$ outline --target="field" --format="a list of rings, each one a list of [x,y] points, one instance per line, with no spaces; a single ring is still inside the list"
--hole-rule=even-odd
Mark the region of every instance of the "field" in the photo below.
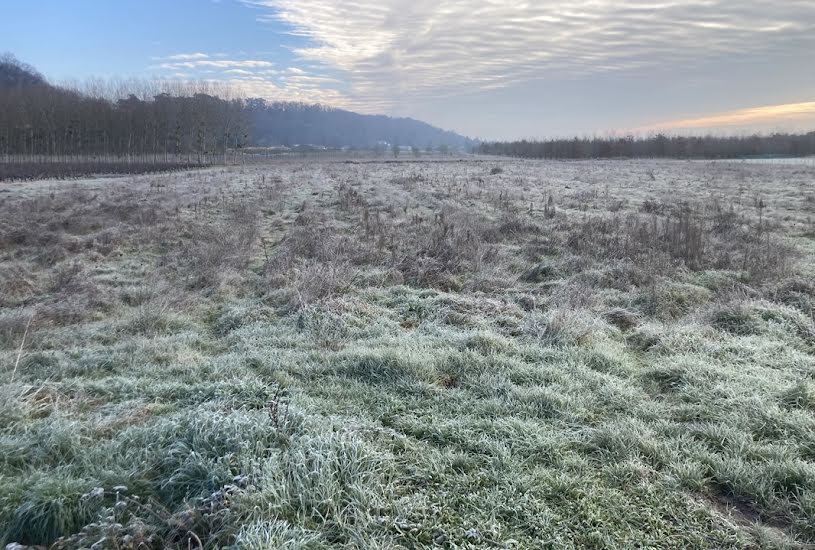
[[[286,162],[74,181],[6,183],[0,189],[0,542],[68,548],[508,548],[811,548],[815,543],[815,166],[675,161],[552,162],[473,159],[460,162]]]

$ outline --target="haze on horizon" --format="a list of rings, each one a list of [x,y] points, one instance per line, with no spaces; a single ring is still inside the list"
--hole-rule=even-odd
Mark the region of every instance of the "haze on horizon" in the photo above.
[[[692,0],[592,0],[508,3],[496,0],[178,0],[170,3],[159,0],[84,1],[41,0],[36,2],[7,1],[0,19],[0,51],[10,51],[54,81],[91,77],[131,76],[227,81],[250,96],[320,103],[359,112],[409,116],[474,137],[501,139],[653,131],[737,133],[756,131],[809,131],[815,128],[815,71],[811,67],[815,46],[815,3],[811,0],[772,1]]]

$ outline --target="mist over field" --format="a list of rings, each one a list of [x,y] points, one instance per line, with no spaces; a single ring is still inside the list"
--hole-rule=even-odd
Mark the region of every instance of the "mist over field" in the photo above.
[[[556,2],[512,4],[486,1],[156,0],[69,3],[45,0],[0,6],[0,99],[0,544],[7,549],[539,549],[807,549],[815,547],[815,85],[810,56],[815,49],[815,9],[809,1]]]

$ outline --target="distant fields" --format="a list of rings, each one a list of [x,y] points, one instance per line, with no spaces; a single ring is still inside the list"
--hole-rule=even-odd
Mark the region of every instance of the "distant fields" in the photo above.
[[[0,184],[0,542],[68,548],[514,548],[811,548],[815,541],[815,165],[736,162],[638,161],[557,162],[502,160],[420,161],[411,163],[286,161],[155,174]]]

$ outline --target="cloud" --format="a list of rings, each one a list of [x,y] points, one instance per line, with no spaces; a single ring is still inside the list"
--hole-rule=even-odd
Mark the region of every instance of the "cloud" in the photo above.
[[[267,77],[261,76],[249,76],[237,78],[231,78],[226,81],[230,86],[246,97],[258,97],[276,101],[284,101],[308,103],[318,103],[342,108],[350,106],[349,99],[336,89],[324,87],[314,82],[285,79],[274,81]]]
[[[159,59],[152,68],[167,74],[181,72],[200,78],[232,82],[251,96],[324,103],[364,112],[384,112],[418,116],[480,135],[490,134],[499,126],[512,127],[512,132],[566,132],[634,125],[629,121],[668,120],[660,127],[684,128],[749,124],[748,119],[797,122],[809,115],[790,115],[780,110],[746,110],[680,120],[676,113],[694,113],[700,102],[721,106],[723,98],[738,97],[741,105],[770,103],[796,99],[792,92],[812,92],[805,77],[795,77],[796,66],[805,74],[815,50],[815,5],[812,0],[551,0],[509,2],[499,0],[239,0],[252,8],[261,22],[274,22],[274,32],[294,35],[282,41],[293,46],[294,61],[274,50],[261,53],[181,53]],[[786,78],[777,88],[751,89],[749,84],[771,74]],[[503,115],[472,117],[472,109],[480,109],[487,103]],[[267,59],[287,59],[279,67]]]
[[[168,57],[167,59],[176,60],[207,59],[208,55],[201,53],[192,53],[190,54],[176,54]]]
[[[165,62],[149,67],[158,71],[170,78],[190,82],[196,81],[218,86],[227,85],[233,92],[249,97],[260,97],[275,101],[290,101],[325,104],[340,107],[350,107],[350,101],[345,95],[336,89],[343,82],[309,68],[290,66],[283,69],[275,69],[275,63],[266,60],[250,59],[229,59],[220,54],[200,54],[180,54],[159,58]]]
[[[815,121],[815,101],[749,108],[707,115],[701,117],[680,119],[667,121],[637,129],[641,131],[707,129],[729,127],[743,127],[752,128],[771,127],[783,122],[796,127],[796,123],[812,125]]]
[[[263,21],[281,21],[305,43],[294,51],[302,60],[344,74],[351,99],[361,107],[391,105],[496,89],[551,76],[571,78],[600,73],[693,67],[708,61],[726,62],[728,58],[754,58],[780,52],[805,58],[815,50],[815,13],[811,0],[630,0],[567,0],[509,2],[500,0],[242,0],[246,4],[266,9],[259,17]]]
[[[210,68],[219,69],[242,68],[268,68],[276,66],[273,62],[262,60],[236,60],[220,59],[216,60],[208,59],[200,60],[164,63],[150,67],[150,68],[167,70],[188,69],[206,69]]]
[[[207,54],[201,53],[181,53],[163,57],[157,57],[152,59],[157,60],[190,60],[205,59],[209,57]]]

